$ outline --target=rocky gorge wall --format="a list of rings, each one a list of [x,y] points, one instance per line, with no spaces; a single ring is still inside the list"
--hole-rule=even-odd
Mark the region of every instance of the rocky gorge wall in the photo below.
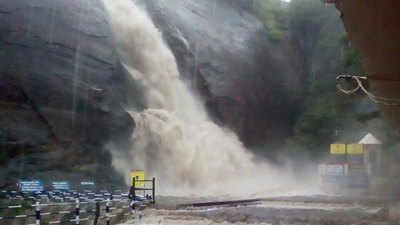
[[[15,1],[1,1],[0,6],[0,105],[0,122],[2,141],[2,150],[6,150],[9,156],[6,169],[0,172],[2,182],[10,183],[9,178],[40,176],[46,174],[59,179],[67,174],[80,176],[75,172],[92,176],[107,168],[107,153],[102,150],[102,144],[112,137],[128,135],[132,132],[134,123],[130,116],[122,107],[130,87],[123,86],[129,82],[119,68],[113,45],[112,38],[101,1],[96,0],[74,1],[48,0],[34,1],[19,0]]]
[[[209,112],[221,124],[234,130],[246,145],[253,146],[268,144],[273,146],[280,143],[286,137],[290,135],[293,123],[287,118],[300,107],[297,100],[303,96],[300,70],[295,61],[299,61],[290,49],[289,43],[281,43],[272,41],[263,23],[247,11],[245,7],[232,6],[232,1],[225,0],[221,1],[206,0],[202,1],[186,1],[172,0],[167,2],[159,0],[136,1],[145,7],[157,26],[162,32],[164,37],[177,59],[181,75],[203,96]]]
[[[79,179],[83,177],[94,177],[99,183],[122,182],[119,176],[112,176],[110,154],[102,148],[106,142],[126,139],[134,130],[135,123],[125,109],[143,110],[142,92],[125,72],[119,62],[106,13],[100,0],[35,0],[0,1],[0,128],[1,147],[6,156],[2,161],[6,169],[0,171],[0,185],[11,184],[19,177],[37,177],[45,179]],[[182,78],[204,100],[209,112],[219,124],[232,128],[247,145],[277,144],[290,134],[292,123],[288,118],[298,107],[296,103],[300,95],[293,95],[299,88],[300,81],[296,75],[295,59],[284,46],[276,44],[268,38],[268,33],[258,19],[244,10],[233,6],[227,1],[178,1],[145,0],[136,2],[148,11],[175,55]],[[286,90],[291,90],[291,96]]]

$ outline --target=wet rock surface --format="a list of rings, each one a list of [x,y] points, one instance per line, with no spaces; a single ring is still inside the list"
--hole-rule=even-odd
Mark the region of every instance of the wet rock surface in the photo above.
[[[269,40],[269,35],[261,22],[242,7],[232,5],[232,1],[214,1],[210,0],[200,1],[190,0],[186,1],[174,0],[168,1],[156,0],[136,1],[145,7],[157,26],[161,30],[166,41],[171,48],[177,59],[181,74],[204,98],[209,111],[216,121],[235,130],[246,144],[252,146],[263,144],[278,144],[275,140],[281,140],[290,133],[292,124],[288,119],[290,113],[297,109],[296,101],[301,95],[301,82],[297,76],[295,58],[287,49],[287,45]]]
[[[85,176],[98,174],[100,180],[104,171],[111,170],[110,155],[102,146],[110,140],[128,139],[134,128],[134,122],[124,108],[144,108],[143,99],[133,80],[125,73],[119,61],[105,11],[100,0],[74,0],[70,1],[54,0],[30,1],[26,0],[0,1],[0,106],[0,138],[7,153],[7,169],[0,171],[1,185],[7,177],[28,177],[33,175],[50,179],[46,174],[53,176],[76,177],[75,172],[84,171]],[[296,69],[290,62],[290,54],[281,46],[268,39],[268,34],[259,20],[240,7],[234,6],[227,1],[167,1],[137,1],[146,8],[176,56],[183,79],[204,98],[210,113],[217,122],[235,130],[247,145],[262,144],[266,141],[276,145],[275,140],[282,140],[290,132],[292,124],[286,118],[296,107],[296,98],[285,94],[288,89],[296,91],[299,81],[292,75]],[[7,180],[8,185],[14,180]]]
[[[133,131],[134,122],[122,106],[127,103],[127,84],[131,81],[122,71],[119,65],[106,15],[100,0],[79,1],[44,0],[40,1],[17,0],[0,2],[0,80],[0,124],[1,130],[0,135],[3,140],[3,146],[11,156],[7,169],[0,172],[0,177],[23,177],[41,173],[46,171],[59,170],[56,174],[73,171],[74,166],[86,163],[83,159],[89,156],[95,156],[90,163],[104,168],[110,166],[108,160],[96,161],[97,158],[107,158],[108,153],[102,150],[102,144],[113,138],[128,135]],[[21,168],[20,161],[30,161]],[[96,172],[95,166],[87,172]]]

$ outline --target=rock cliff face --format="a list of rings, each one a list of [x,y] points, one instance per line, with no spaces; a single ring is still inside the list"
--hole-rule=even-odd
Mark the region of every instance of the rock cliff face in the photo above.
[[[77,179],[84,176],[94,176],[98,181],[107,179],[103,174],[112,174],[109,156],[102,146],[110,140],[126,139],[134,129],[134,122],[124,108],[142,108],[141,95],[134,82],[122,69],[119,63],[106,13],[100,0],[16,0],[0,2],[0,130],[1,147],[8,155],[0,160],[7,168],[0,170],[0,184],[11,183],[18,177],[41,177],[47,179]],[[145,0],[137,2],[147,9],[150,15],[163,33],[164,37],[176,56],[182,76],[194,90],[205,99],[205,103],[216,121],[235,130],[247,145],[277,144],[290,133],[292,123],[287,119],[299,107],[295,104],[299,96],[299,79],[295,76],[296,68],[287,48],[270,41],[262,23],[243,9],[232,6],[229,1],[197,0]]]
[[[71,1],[53,0],[30,1],[26,0],[0,1],[0,75],[0,123],[3,148],[12,156],[8,164],[8,170],[3,170],[1,175],[14,177],[29,176],[44,171],[58,170],[86,164],[97,164],[91,156],[103,155],[101,144],[113,137],[131,134],[134,122],[121,106],[125,101],[127,79],[119,68],[106,15],[100,0]],[[94,166],[88,173],[94,174],[96,169]],[[22,169],[22,162],[28,158],[27,162]],[[81,159],[84,154],[86,160]]]
[[[400,129],[400,110],[398,106],[400,101],[400,42],[400,2],[396,0],[387,0],[383,1],[375,0],[368,1],[358,0],[353,0],[349,1],[343,0],[336,0],[336,6],[341,12],[341,16],[351,40],[354,45],[364,57],[363,63],[369,78],[372,93],[377,96],[392,99],[397,99],[397,101],[389,100],[383,100],[380,106],[386,117],[395,128]],[[391,106],[384,103],[396,103],[397,106]]]
[[[265,144],[277,144],[290,134],[292,125],[288,118],[299,107],[295,102],[301,92],[301,86],[292,54],[284,46],[271,41],[268,33],[260,21],[244,9],[232,6],[232,1],[219,1],[209,0],[197,1],[191,0],[187,1],[175,0],[164,1],[160,0],[143,0],[138,2],[145,6],[150,15],[161,30],[167,42],[177,58],[181,74],[205,97],[209,112],[220,122],[236,131],[244,142],[250,146]]]

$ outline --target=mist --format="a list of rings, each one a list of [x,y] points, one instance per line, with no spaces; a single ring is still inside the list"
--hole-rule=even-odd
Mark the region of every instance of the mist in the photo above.
[[[285,172],[266,162],[255,162],[255,156],[245,148],[235,133],[227,129],[219,127],[210,120],[201,101],[192,94],[181,79],[174,56],[164,41],[161,34],[154,25],[147,14],[130,0],[104,0],[104,5],[107,10],[122,64],[131,77],[143,88],[146,101],[147,109],[141,112],[129,111],[137,124],[131,140],[132,145],[128,153],[117,150],[111,143],[108,147],[112,155],[112,164],[126,179],[126,184],[130,186],[129,173],[131,169],[145,169],[147,176],[156,176],[159,181],[158,186],[161,193],[178,195],[183,194],[199,194],[204,195],[227,194],[236,195],[261,192],[268,190],[278,190],[282,186],[287,190],[299,185],[289,172]]]

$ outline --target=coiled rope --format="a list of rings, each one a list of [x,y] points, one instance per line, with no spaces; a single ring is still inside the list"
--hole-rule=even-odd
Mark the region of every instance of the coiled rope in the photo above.
[[[359,90],[361,89],[366,95],[369,99],[377,104],[379,104],[387,106],[400,106],[400,99],[389,98],[377,96],[368,91],[364,85],[363,82],[368,80],[368,77],[364,76],[343,75],[341,75],[336,78],[337,82],[337,88],[342,92],[345,94],[350,95],[355,93]],[[344,79],[345,80],[353,80],[358,84],[355,88],[347,90],[342,87],[339,81]]]

